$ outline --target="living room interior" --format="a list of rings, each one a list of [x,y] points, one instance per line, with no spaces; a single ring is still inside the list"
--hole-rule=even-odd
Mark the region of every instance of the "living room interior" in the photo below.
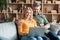
[[[41,5],[41,8],[39,13],[40,13],[46,16],[46,20],[47,19],[49,23],[50,24],[46,25],[51,27],[49,29],[54,32],[56,33],[54,34],[58,34],[57,35],[60,40],[60,0],[0,0],[0,40],[6,40],[4,39],[9,40],[19,40],[18,37],[18,31],[16,23],[15,22],[17,18],[17,20],[20,19],[23,13],[24,8],[29,7],[31,7],[33,10],[33,6],[34,2],[35,2]],[[42,32],[42,31],[41,30],[41,32]]]

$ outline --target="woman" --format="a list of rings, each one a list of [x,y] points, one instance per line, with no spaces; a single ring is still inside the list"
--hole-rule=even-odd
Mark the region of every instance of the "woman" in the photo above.
[[[33,10],[29,7],[28,7],[24,9],[23,15],[23,19],[20,19],[18,22],[18,33],[20,37],[19,39],[24,40],[38,40],[36,39],[40,40],[44,40],[39,36],[36,37],[36,38],[32,36],[28,36],[30,26],[31,27],[37,27],[36,21],[33,19]]]

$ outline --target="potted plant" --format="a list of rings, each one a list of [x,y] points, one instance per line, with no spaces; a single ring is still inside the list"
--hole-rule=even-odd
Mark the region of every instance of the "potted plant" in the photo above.
[[[5,10],[7,10],[7,0],[0,0],[0,11]],[[9,22],[12,21],[11,18],[8,17],[7,14],[4,13],[5,20],[4,18],[5,22]]]
[[[0,0],[0,10],[6,9],[7,7],[7,0]]]

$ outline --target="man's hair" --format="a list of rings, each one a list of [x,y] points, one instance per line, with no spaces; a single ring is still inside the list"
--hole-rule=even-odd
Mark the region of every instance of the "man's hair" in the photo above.
[[[33,3],[33,7],[41,7],[40,4],[39,4],[35,2]]]

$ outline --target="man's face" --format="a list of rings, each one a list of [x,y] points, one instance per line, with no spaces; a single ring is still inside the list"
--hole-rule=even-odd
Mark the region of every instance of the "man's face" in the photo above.
[[[34,14],[35,13],[39,13],[40,9],[40,7],[33,7]]]

